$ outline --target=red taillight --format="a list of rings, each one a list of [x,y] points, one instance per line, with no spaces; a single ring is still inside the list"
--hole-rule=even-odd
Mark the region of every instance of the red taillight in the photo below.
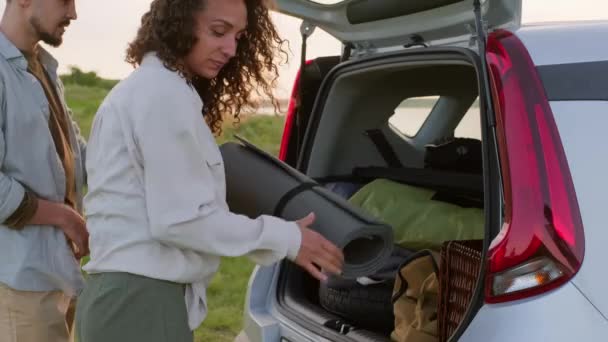
[[[284,128],[280,146],[279,157],[280,161],[286,161],[288,150],[289,143],[291,136],[292,128],[294,124],[295,116],[295,112],[297,109],[297,103],[299,90],[299,86],[300,70],[296,75],[289,103],[288,108],[286,115]]]
[[[497,122],[496,126],[502,172],[504,196],[504,223],[500,233],[491,244],[489,252],[489,263],[486,285],[486,302],[496,303],[520,299],[543,293],[563,284],[574,276],[581,266],[584,254],[584,239],[582,222],[574,189],[566,158],[552,113],[536,68],[522,42],[514,35],[506,31],[496,31],[489,36],[486,55],[489,66],[493,99]]]
[[[299,94],[300,82],[300,76],[301,70],[299,70],[296,75],[292,89],[289,103],[285,121],[284,129],[281,142],[279,154],[279,159],[282,161],[286,161],[288,150],[290,140],[293,129],[295,122],[295,115],[298,109]],[[313,61],[309,60],[305,63],[308,65]]]

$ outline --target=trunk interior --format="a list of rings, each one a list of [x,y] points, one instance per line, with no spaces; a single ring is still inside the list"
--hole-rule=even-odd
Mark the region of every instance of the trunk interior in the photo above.
[[[499,184],[496,173],[494,139],[486,127],[484,94],[484,87],[477,55],[465,49],[441,49],[429,48],[390,54],[341,63],[326,76],[317,94],[307,122],[297,163],[298,169],[346,197],[375,178],[372,174],[362,175],[356,171],[373,167],[384,169],[417,169],[400,183],[441,191],[448,199],[468,197],[474,203],[452,202],[459,205],[476,207],[483,211],[484,229],[481,254],[482,260],[498,220],[496,206],[498,190],[493,188],[489,184]],[[327,294],[317,280],[286,261],[281,268],[278,296],[281,313],[332,341],[389,341],[394,322],[390,316],[378,316],[366,308],[366,302],[356,302],[355,291],[335,300],[349,301],[353,305],[358,305],[363,313],[367,312],[370,322],[361,323],[361,317],[355,319],[327,308],[322,302]],[[433,170],[426,158],[427,146],[452,140],[456,137],[480,140],[479,172],[473,175],[469,183],[451,179],[452,172],[441,174],[446,170]],[[483,264],[479,262],[480,270],[471,292],[471,300],[459,328],[451,337],[458,336],[473,317],[483,298]],[[378,304],[393,309],[390,300],[393,282],[376,287],[385,292],[375,298]],[[430,177],[416,177],[427,172],[431,173]],[[338,185],[346,185],[349,193]]]

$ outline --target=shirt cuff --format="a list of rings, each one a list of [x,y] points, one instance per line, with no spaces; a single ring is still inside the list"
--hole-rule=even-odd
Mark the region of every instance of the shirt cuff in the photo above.
[[[268,241],[264,243],[265,248],[271,249],[274,253],[275,257],[286,258],[291,261],[295,261],[300,250],[302,239],[302,234],[300,229],[296,222],[290,222],[278,217],[262,215],[263,223],[267,230],[265,239]],[[264,259],[264,263],[268,261]]]
[[[8,227],[13,229],[20,230],[24,228],[31,220],[34,216],[38,208],[38,199],[32,192],[26,191],[21,202],[16,210],[8,217],[4,223]]]
[[[288,240],[287,257],[290,261],[295,261],[299,253],[302,241],[302,236],[301,231],[298,225],[294,222],[290,223],[295,226],[295,233],[290,235]]]

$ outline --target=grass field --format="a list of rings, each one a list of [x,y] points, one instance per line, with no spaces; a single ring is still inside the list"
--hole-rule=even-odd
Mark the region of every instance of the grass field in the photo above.
[[[212,341],[217,342],[232,341],[241,328],[244,300],[248,278],[254,266],[247,258],[224,258],[218,273],[213,280],[208,290],[208,297],[209,315],[203,324],[195,333],[195,341]],[[218,144],[232,140],[235,134],[242,136],[267,151],[277,155],[284,121],[283,117],[273,116],[252,116],[242,120],[240,126],[236,127],[229,123],[225,125],[222,136],[218,137]],[[93,117],[99,105],[107,93],[106,89],[99,87],[91,87],[72,84],[66,84],[66,91],[67,102],[80,126],[84,136],[88,137]]]

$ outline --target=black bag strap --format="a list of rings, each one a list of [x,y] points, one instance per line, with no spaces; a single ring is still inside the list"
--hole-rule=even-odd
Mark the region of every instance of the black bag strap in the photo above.
[[[401,282],[399,290],[392,296],[391,300],[393,304],[400,298],[404,295],[407,290],[408,286],[407,280],[403,276],[401,273],[401,269],[410,263],[420,258],[425,257],[430,257],[433,267],[434,273],[439,276],[439,267],[433,255],[431,250],[425,249],[426,250],[421,250],[415,253],[405,260],[399,267],[397,271],[397,275]]]
[[[275,207],[273,216],[280,217],[282,214],[286,206],[294,197],[303,192],[312,189],[320,184],[313,182],[304,182],[293,188],[283,195]]]
[[[404,166],[399,159],[397,155],[384,134],[380,129],[372,129],[364,132],[370,139],[373,143],[378,151],[389,167],[399,168]]]

